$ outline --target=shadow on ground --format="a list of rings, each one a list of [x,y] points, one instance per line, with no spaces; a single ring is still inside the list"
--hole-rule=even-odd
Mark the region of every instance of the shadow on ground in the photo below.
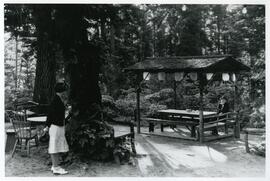
[[[189,141],[145,135],[137,136],[137,143],[136,147],[139,155],[145,155],[138,159],[138,166],[143,176],[175,176],[198,177],[264,177],[265,173],[265,158],[255,155],[245,153],[244,142],[240,139],[229,138],[202,144],[193,141]]]
[[[244,142],[240,139],[229,138],[221,140],[203,144],[193,141],[188,141],[177,139],[145,135],[141,134],[136,136],[136,149],[138,154],[135,160],[136,165],[118,165],[115,163],[103,163],[91,161],[87,163],[74,162],[64,167],[71,173],[65,176],[86,177],[147,177],[151,176],[166,177],[252,177],[263,177],[265,174],[265,158],[255,155],[246,153],[244,147]],[[54,175],[50,172],[49,157],[46,146],[42,146],[37,149],[33,149],[30,158],[24,156],[20,153],[16,153],[12,159],[10,154],[6,154],[5,170],[6,176],[32,177],[39,176],[44,176],[49,177]]]

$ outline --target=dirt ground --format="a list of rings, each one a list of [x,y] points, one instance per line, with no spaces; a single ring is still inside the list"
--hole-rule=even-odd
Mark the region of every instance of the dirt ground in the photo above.
[[[114,163],[103,163],[91,161],[87,163],[74,163],[64,166],[69,172],[68,177],[154,177],[265,177],[265,158],[257,155],[245,153],[244,142],[238,139],[229,138],[213,142],[203,144],[193,141],[186,141],[178,139],[168,138],[156,136],[150,136],[141,134],[136,136],[136,146],[137,154],[134,165],[125,164],[121,165]],[[50,172],[49,157],[45,146],[37,148],[33,148],[30,158],[26,157],[19,153],[15,153],[15,155],[12,159],[10,153],[6,155],[5,175],[8,177],[12,176],[21,177],[48,177],[55,176]]]

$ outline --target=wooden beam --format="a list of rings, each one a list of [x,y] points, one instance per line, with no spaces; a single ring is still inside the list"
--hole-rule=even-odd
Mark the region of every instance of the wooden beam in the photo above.
[[[198,75],[199,81],[199,95],[200,93],[199,101],[200,107],[199,112],[200,110],[199,115],[200,120],[199,123],[199,130],[200,138],[200,142],[203,143],[204,139],[204,130],[203,115],[203,96],[204,84],[203,80],[202,76],[203,77],[202,73],[199,73],[199,77]]]
[[[16,34],[15,39],[15,90],[17,94],[18,82],[18,37]],[[17,99],[17,96],[16,97]]]
[[[246,128],[242,130],[246,133],[247,133],[255,135],[260,135],[265,133],[266,132],[265,128]]]
[[[226,134],[224,135],[212,136],[204,139],[205,142],[216,140],[227,138],[233,137],[233,134]]]
[[[235,101],[234,106],[235,112],[237,113],[236,116],[236,121],[235,119],[236,123],[235,130],[234,129],[235,133],[236,134],[234,134],[236,138],[240,138],[240,127],[239,116],[238,101],[238,95],[239,97],[238,92],[238,88],[236,84],[236,81],[234,84],[234,97],[235,95],[234,99],[234,103]]]
[[[140,85],[140,76],[138,73],[137,77],[137,81],[136,96],[137,104],[136,109],[137,129],[137,133],[140,133],[140,94],[141,90]]]
[[[174,109],[178,108],[177,107],[177,95],[176,91],[177,87],[177,83],[175,79],[174,82]]]
[[[251,153],[250,152],[248,141],[248,132],[246,132],[245,137],[244,141],[245,139],[245,148],[247,153]]]
[[[189,140],[196,141],[196,138],[192,137],[187,137],[179,135],[175,136],[171,135],[167,135],[162,133],[155,133],[151,132],[153,133],[142,132],[141,134],[150,135],[154,136],[158,136],[170,138],[179,139]]]

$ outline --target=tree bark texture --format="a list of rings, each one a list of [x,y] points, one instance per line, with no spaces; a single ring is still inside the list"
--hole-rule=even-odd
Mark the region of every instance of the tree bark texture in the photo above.
[[[83,11],[85,6],[81,6],[67,6],[61,9],[61,15],[64,19],[60,20],[65,22],[62,31],[63,33],[61,34],[62,38],[60,41],[64,51],[63,51],[65,60],[67,67],[67,71],[70,83],[70,98],[72,103],[72,107],[73,111],[79,111],[79,114],[87,115],[93,104],[101,105],[101,95],[98,83],[99,68],[99,64],[101,52],[100,51],[101,47],[98,46],[96,42],[89,42],[87,34],[87,29],[89,25],[87,23],[84,19]],[[66,28],[66,27],[70,28],[68,32],[63,32]]]
[[[54,57],[53,53],[48,43],[43,37],[39,37],[38,40],[37,58],[36,73],[34,91],[34,95],[33,100],[40,103],[44,104],[48,104],[50,101],[54,93],[54,87],[56,80],[56,61]]]
[[[97,57],[95,57],[95,53],[91,53],[97,51],[89,46],[91,45],[84,45],[79,48],[74,56],[79,61],[75,64],[70,64],[69,70],[70,86],[70,97],[73,104],[73,109],[80,111],[83,114],[92,107],[93,104],[101,105],[101,95],[100,90],[98,84],[98,68]]]
[[[37,46],[36,50],[37,54],[36,75],[35,80],[34,93],[33,100],[42,104],[48,104],[52,98],[54,91],[54,87],[56,80],[56,64],[54,47],[54,43],[51,37],[53,30],[53,26],[51,20],[51,7],[47,6],[44,7],[36,6],[34,13],[36,14],[37,42]]]

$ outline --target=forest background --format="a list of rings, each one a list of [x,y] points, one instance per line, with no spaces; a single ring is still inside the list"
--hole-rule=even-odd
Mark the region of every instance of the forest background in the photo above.
[[[48,104],[54,94],[53,86],[58,79],[64,78],[71,89],[69,96],[70,103],[73,107],[73,112],[87,110],[94,103],[101,103],[102,110],[111,118],[120,117],[126,120],[133,117],[136,104],[136,94],[135,89],[136,75],[122,71],[127,67],[148,57],[198,56],[203,55],[220,55],[231,54],[240,61],[251,67],[251,72],[237,77],[238,82],[236,86],[240,96],[234,97],[234,84],[231,82],[215,81],[206,88],[204,100],[204,108],[208,110],[216,110],[219,96],[224,95],[228,98],[231,109],[239,111],[241,126],[265,127],[265,5],[208,5],[174,4],[124,5],[116,4],[62,5],[5,4],[5,50],[4,54],[5,76],[5,109],[12,109],[15,102],[33,100],[41,104]],[[141,101],[142,113],[147,116],[153,116],[158,109],[170,108],[174,107],[173,92],[173,77],[167,74],[166,81],[159,82],[154,74],[149,81],[143,81],[141,85],[142,89]],[[177,109],[198,109],[199,93],[195,86],[189,79],[185,79],[177,86]]]

